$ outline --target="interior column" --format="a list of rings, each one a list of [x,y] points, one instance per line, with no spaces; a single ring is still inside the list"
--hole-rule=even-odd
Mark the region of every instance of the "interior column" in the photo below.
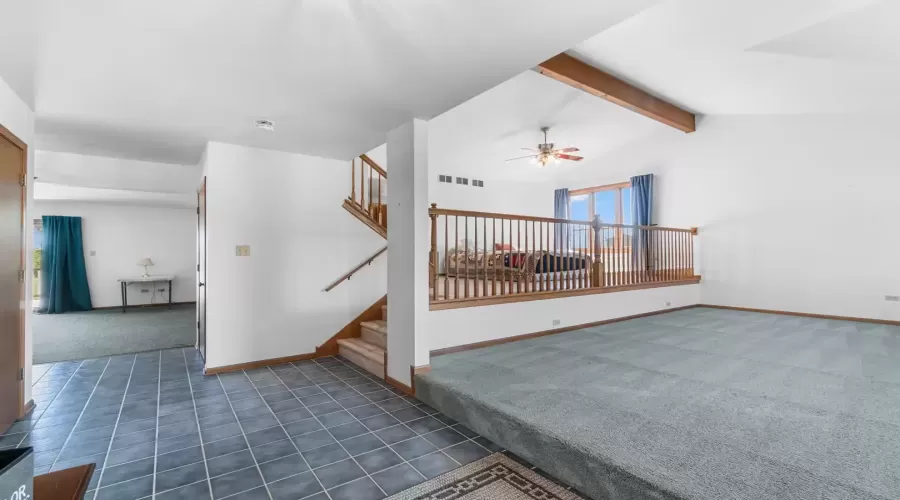
[[[424,329],[428,312],[428,258],[430,247],[430,235],[428,211],[428,151],[427,122],[415,119],[391,131],[387,139],[387,158],[389,203],[388,216],[388,353],[387,375],[399,382],[411,387],[411,367],[429,365],[429,356]]]

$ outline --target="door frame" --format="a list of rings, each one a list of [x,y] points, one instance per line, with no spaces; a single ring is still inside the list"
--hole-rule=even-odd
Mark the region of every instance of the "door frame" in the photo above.
[[[20,191],[20,272],[27,275],[25,255],[27,246],[25,223],[27,207],[27,177],[28,145],[22,141],[7,128],[0,124],[0,136],[22,151],[22,161],[19,171],[22,181]],[[18,370],[22,375],[18,382],[18,398],[17,405],[19,418],[24,417],[33,407],[33,400],[26,404],[24,400],[25,339],[25,316],[27,307],[25,306],[26,296],[26,280],[24,276],[20,281],[19,289],[20,305],[18,335],[19,333],[19,352],[18,359],[19,363]]]
[[[207,305],[206,300],[207,296],[206,291],[207,271],[207,244],[206,240],[207,228],[207,179],[204,175],[197,193],[197,323],[196,348],[205,364],[207,355],[206,352],[207,348],[206,313]],[[201,204],[203,209],[203,230],[202,235],[200,230],[201,210]],[[202,346],[201,345],[201,320],[203,333]],[[201,277],[201,258],[202,260],[202,270],[203,274]],[[201,315],[201,304],[202,306],[202,318]],[[201,237],[203,241],[201,246]]]

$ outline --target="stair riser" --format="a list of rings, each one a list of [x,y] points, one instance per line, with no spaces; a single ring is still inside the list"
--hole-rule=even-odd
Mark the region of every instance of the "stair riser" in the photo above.
[[[383,379],[384,377],[384,368],[383,363],[377,363],[359,354],[352,350],[341,346],[339,349],[339,354],[356,365]]]
[[[382,315],[381,319],[385,321],[387,321],[387,306],[383,306],[382,309]]]
[[[363,341],[373,344],[384,350],[387,350],[387,343],[386,336],[381,333],[366,327],[362,327],[361,332],[361,337]]]

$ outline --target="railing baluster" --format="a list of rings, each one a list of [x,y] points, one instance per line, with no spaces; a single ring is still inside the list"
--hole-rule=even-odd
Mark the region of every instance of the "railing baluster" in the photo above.
[[[487,268],[488,258],[487,235],[487,218],[483,218],[483,253],[482,257],[483,263],[483,276],[481,285],[482,287],[482,296],[487,296],[487,275],[488,277]]]
[[[431,249],[429,261],[429,268],[430,274],[429,279],[431,290],[432,300],[436,301],[438,297],[437,291],[438,289],[438,275],[437,234],[437,214],[430,214],[431,224]],[[436,204],[431,204],[432,209],[436,208]]]
[[[378,202],[377,209],[378,219],[379,225],[386,225],[383,220],[384,216],[382,207],[383,207],[381,196],[382,188],[381,181],[382,177],[379,172],[378,179]]]
[[[351,201],[355,201],[355,164],[356,158],[353,158],[351,162],[352,167],[351,176],[351,192],[350,199]]]
[[[459,241],[458,234],[459,225],[458,222],[458,216],[455,216],[455,236],[454,255],[456,263],[456,269],[454,275],[454,299],[459,298],[459,278],[460,268],[458,246]]]
[[[465,261],[465,277],[464,286],[465,290],[464,294],[465,298],[469,298],[469,265],[468,236],[468,223],[469,217],[464,217],[464,227]]]
[[[474,290],[474,297],[480,297],[478,286],[478,222],[478,218],[474,216],[474,231],[475,235],[474,242],[475,262],[474,263],[475,268],[474,271],[475,275]]]
[[[450,296],[449,291],[450,265],[450,259],[448,242],[449,226],[449,216],[444,216],[445,238],[444,252],[445,260],[444,290],[444,300],[449,299]]]
[[[492,239],[494,246],[492,249],[492,259],[494,263],[494,267],[492,270],[492,296],[497,296],[497,291],[496,287],[497,283],[497,275],[498,271],[496,264],[497,260],[495,255],[496,251],[496,218],[492,218]],[[501,262],[502,265],[502,259]]]

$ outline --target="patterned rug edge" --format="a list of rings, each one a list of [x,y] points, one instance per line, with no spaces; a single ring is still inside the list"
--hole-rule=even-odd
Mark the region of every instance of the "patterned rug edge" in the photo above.
[[[385,500],[462,500],[499,481],[504,481],[518,491],[510,500],[532,500],[536,499],[557,500],[583,500],[585,499],[513,460],[502,453],[495,453],[487,457],[444,474],[389,497]]]

